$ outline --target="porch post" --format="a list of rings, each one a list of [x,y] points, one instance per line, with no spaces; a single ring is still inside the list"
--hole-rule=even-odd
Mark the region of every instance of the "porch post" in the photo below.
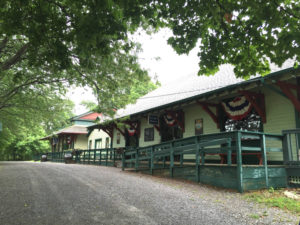
[[[236,141],[236,145],[237,161],[237,182],[238,190],[241,194],[243,191],[243,172],[242,163],[241,144],[241,136],[242,136],[240,131],[236,131],[236,138],[235,136]]]
[[[173,141],[170,145],[170,175],[173,179],[173,174],[174,160],[174,156]]]
[[[196,182],[200,182],[199,166],[200,159],[198,158],[200,158],[200,154],[199,150],[200,151],[198,142],[198,138],[196,136],[195,140],[196,144]]]
[[[115,167],[116,155],[116,150],[112,148],[111,147],[111,151],[113,151],[113,164]]]
[[[138,157],[139,159],[138,152],[138,147],[136,147],[135,152],[135,170],[137,171],[139,166]]]
[[[99,163],[101,166],[102,154],[102,149],[100,149],[99,156]]]
[[[106,167],[108,164],[108,149],[106,149]]]
[[[94,165],[96,161],[96,149],[94,149]]]
[[[268,174],[267,158],[266,151],[266,141],[265,134],[261,134],[263,135],[260,135],[261,149],[263,157],[263,162],[265,173],[265,179],[267,189],[269,187]]]
[[[125,149],[123,149],[122,156],[122,171],[124,171],[125,167]]]
[[[151,150],[151,166],[150,167],[151,175],[153,175],[154,163],[154,148],[152,145]]]

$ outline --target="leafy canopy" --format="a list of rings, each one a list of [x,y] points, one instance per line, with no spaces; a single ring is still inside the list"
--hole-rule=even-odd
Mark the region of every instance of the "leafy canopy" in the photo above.
[[[48,151],[49,149],[49,144],[44,141],[40,141],[39,139],[56,130],[67,125],[67,119],[73,116],[72,111],[73,107],[73,103],[60,97],[56,94],[52,92],[50,88],[42,87],[43,95],[40,95],[40,92],[35,93],[30,91],[15,95],[10,104],[14,104],[14,107],[7,107],[0,110],[0,118],[3,125],[3,130],[0,134],[0,160],[17,159],[31,159],[31,156],[39,152]]]
[[[276,0],[272,1],[252,0],[234,0],[230,1],[218,0],[209,1],[189,0],[167,0],[165,1],[155,1],[153,7],[157,9],[158,14],[157,18],[167,26],[172,29],[173,35],[167,42],[180,54],[187,53],[196,46],[197,43],[200,39],[200,46],[198,55],[200,59],[199,65],[200,67],[199,74],[213,74],[218,71],[218,66],[228,63],[235,66],[235,74],[239,77],[248,77],[257,73],[264,75],[269,72],[269,68],[270,62],[280,66],[288,59],[296,60],[296,64],[300,62],[300,0]]]

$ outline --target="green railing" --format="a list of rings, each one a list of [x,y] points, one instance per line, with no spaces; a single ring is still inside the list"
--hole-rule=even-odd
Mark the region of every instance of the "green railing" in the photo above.
[[[273,181],[272,174],[269,176],[267,153],[272,152],[282,152],[282,143],[284,135],[269,134],[259,132],[237,131],[231,132],[225,132],[195,136],[162,143],[146,147],[127,148],[123,151],[115,148],[83,150],[47,153],[47,157],[48,161],[59,162],[64,162],[64,157],[66,153],[72,154],[71,160],[76,163],[100,165],[111,166],[116,166],[117,161],[122,162],[122,170],[129,168],[145,171],[151,174],[155,171],[163,170],[168,172],[171,177],[178,177],[179,170],[184,170],[184,176],[192,176],[195,181],[199,182],[203,181],[207,183],[216,184],[214,175],[218,175],[221,180],[223,179],[221,173],[226,173],[227,179],[232,184],[225,186],[223,181],[217,181],[217,185],[224,187],[237,188],[241,193],[245,189],[249,188],[249,182],[252,184],[256,181],[249,181],[249,176],[252,179],[252,172],[260,178],[260,188],[263,186],[269,188],[269,180]],[[251,168],[246,166],[250,157],[255,157],[257,171],[251,172]],[[214,168],[209,171],[216,174],[206,176],[205,169]],[[263,181],[266,185],[261,185]]]
[[[122,153],[123,152],[118,149],[112,148],[108,148],[106,149],[99,149],[79,150],[71,151],[55,152],[51,152],[39,154],[34,156],[33,160],[41,159],[42,154],[43,155],[47,155],[47,161],[56,162],[65,162],[65,155],[72,155],[72,157],[68,159],[71,160],[75,163],[90,164],[113,166],[116,164],[116,161],[121,161]]]
[[[202,166],[207,165],[206,157],[210,155],[218,155],[223,162],[227,161],[227,166],[232,166],[233,157],[237,168],[238,189],[241,193],[243,190],[242,186],[243,178],[243,157],[247,157],[249,155],[253,155],[257,157],[264,168],[266,187],[269,187],[268,178],[267,152],[282,152],[282,143],[283,135],[269,134],[259,132],[238,131],[224,132],[213,134],[201,135],[172,141],[147,147],[132,149],[123,151],[122,164],[122,169],[129,168],[134,168],[137,170],[148,170],[152,175],[154,169],[169,168],[171,177],[173,177],[173,171],[175,166],[180,167],[184,166],[184,155],[194,155],[194,161],[187,163],[196,167],[196,181],[199,181],[199,167]],[[278,140],[277,147],[267,146],[267,140],[274,142]]]
[[[74,156],[74,160],[78,163],[87,164],[92,164],[110,166],[115,166],[116,162],[117,161],[121,161],[122,152],[120,150],[113,148],[107,148],[106,149],[102,149],[82,150],[78,150]]]

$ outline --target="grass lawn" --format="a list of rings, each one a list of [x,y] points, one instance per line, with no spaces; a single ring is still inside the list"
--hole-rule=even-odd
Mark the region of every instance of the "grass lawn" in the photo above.
[[[296,194],[300,195],[300,188],[294,189],[283,189],[275,190],[272,188],[268,189],[270,190],[262,190],[250,192],[245,194],[245,198],[255,202],[262,203],[272,207],[277,207],[281,209],[286,210],[292,213],[300,216],[300,200],[296,200],[289,198],[284,195],[284,191],[287,190]]]

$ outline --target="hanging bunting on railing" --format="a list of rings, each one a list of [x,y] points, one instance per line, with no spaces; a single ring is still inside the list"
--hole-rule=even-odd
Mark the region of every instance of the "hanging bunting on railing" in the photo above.
[[[234,120],[241,120],[246,117],[251,110],[253,106],[252,105],[245,97],[246,96],[240,96],[242,97],[237,97],[231,101],[226,102],[222,102],[222,107],[223,105],[224,110],[228,116],[230,118]]]
[[[167,125],[170,126],[174,126],[176,122],[175,118],[173,118],[173,117],[170,113],[166,113],[168,114],[164,115],[164,119]]]

